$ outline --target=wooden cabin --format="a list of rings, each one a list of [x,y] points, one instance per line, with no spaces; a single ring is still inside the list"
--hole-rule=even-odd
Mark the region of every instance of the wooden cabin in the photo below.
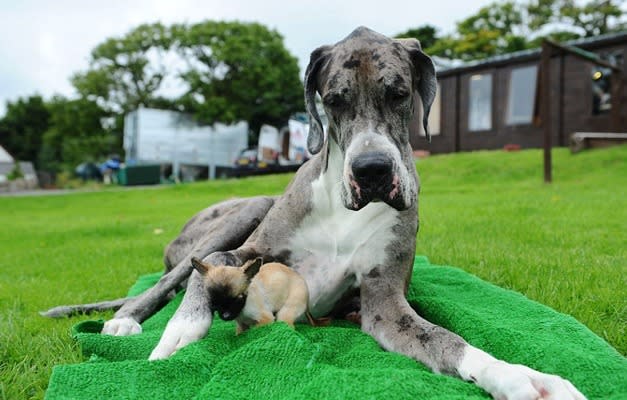
[[[412,124],[412,145],[415,150],[425,150],[435,153],[442,153],[488,149],[500,149],[505,147],[540,148],[543,144],[543,128],[533,124],[534,110],[538,82],[541,53],[540,49],[532,49],[451,67],[443,67],[436,62],[438,81],[438,90],[429,119],[432,142],[427,143],[420,125],[421,117],[417,114]],[[627,84],[622,85],[618,102],[612,100],[612,69],[601,67],[570,54],[561,53],[553,56],[550,61],[551,111],[552,146],[568,146],[570,135],[576,132],[617,132],[627,132]],[[566,44],[594,53],[622,70],[623,81],[627,80],[627,31],[572,41]],[[612,122],[612,104],[618,104],[620,123],[616,122],[616,113]]]

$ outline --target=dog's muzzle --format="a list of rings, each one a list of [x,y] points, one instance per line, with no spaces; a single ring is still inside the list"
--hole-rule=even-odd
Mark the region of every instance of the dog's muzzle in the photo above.
[[[398,210],[402,210],[406,208],[400,192],[399,183],[399,178],[395,171],[393,160],[387,155],[381,152],[369,152],[360,155],[354,159],[351,165],[352,172],[349,176],[349,183],[353,200],[351,209],[358,210],[364,207],[370,202],[382,201],[394,208]]]
[[[219,313],[221,319],[225,321],[229,321],[235,319],[237,316],[238,315],[234,313],[229,311],[224,311]]]

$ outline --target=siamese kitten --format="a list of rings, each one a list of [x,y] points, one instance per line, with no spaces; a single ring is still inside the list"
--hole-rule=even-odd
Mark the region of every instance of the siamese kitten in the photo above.
[[[192,266],[203,276],[205,286],[210,295],[212,308],[224,320],[231,320],[235,319],[237,323],[236,334],[239,334],[252,326],[269,324],[276,320],[285,322],[294,328],[294,322],[304,314],[312,325],[316,324],[307,310],[309,295],[307,285],[303,278],[295,271],[283,264],[274,262],[263,264],[261,257],[248,261],[240,267],[222,266],[215,266],[204,262],[197,258],[192,258]]]

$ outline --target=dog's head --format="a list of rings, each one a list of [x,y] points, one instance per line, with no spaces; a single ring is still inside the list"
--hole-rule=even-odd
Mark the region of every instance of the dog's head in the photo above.
[[[308,149],[313,154],[323,151],[329,151],[329,146],[338,146],[344,161],[342,180],[342,199],[346,209],[359,210],[372,201],[382,201],[398,210],[408,209],[415,204],[418,186],[409,138],[409,124],[414,112],[423,109],[423,125],[428,138],[427,117],[436,92],[435,70],[431,59],[423,53],[419,41],[415,39],[393,40],[362,26],[334,46],[323,46],[313,51],[305,76],[305,100],[310,119]],[[325,140],[322,124],[315,105],[316,92],[320,94],[329,121],[328,136]],[[422,107],[415,102],[421,101]]]
[[[195,257],[191,259],[192,266],[203,276],[205,287],[209,294],[211,301],[212,311],[216,311],[222,320],[231,320],[236,318],[240,314],[246,303],[247,292],[250,282],[258,272],[262,264],[262,259],[258,258],[247,262],[240,267],[222,266],[217,266],[204,262]]]

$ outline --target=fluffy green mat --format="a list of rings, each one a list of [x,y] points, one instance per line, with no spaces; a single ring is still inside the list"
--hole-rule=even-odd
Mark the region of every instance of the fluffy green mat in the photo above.
[[[73,333],[88,361],[75,365],[61,365],[54,368],[46,395],[47,399],[250,399],[483,399],[490,397],[479,388],[455,378],[434,374],[409,358],[381,350],[375,341],[350,322],[338,321],[327,327],[298,326],[295,331],[280,323],[252,329],[236,338],[234,322],[226,323],[216,318],[208,337],[183,349],[167,360],[148,362],[147,358],[159,339],[165,325],[181,300],[181,295],[143,325],[143,334],[127,337],[99,336],[103,321],[86,321],[74,326]],[[416,257],[413,279],[408,297],[420,313],[433,322],[459,333],[471,343],[503,359],[567,377],[590,399],[627,399],[627,361],[612,347],[570,316],[560,314],[517,293],[499,288],[453,267],[431,265],[426,257]],[[154,284],[160,273],[140,277],[129,293],[137,294]]]

